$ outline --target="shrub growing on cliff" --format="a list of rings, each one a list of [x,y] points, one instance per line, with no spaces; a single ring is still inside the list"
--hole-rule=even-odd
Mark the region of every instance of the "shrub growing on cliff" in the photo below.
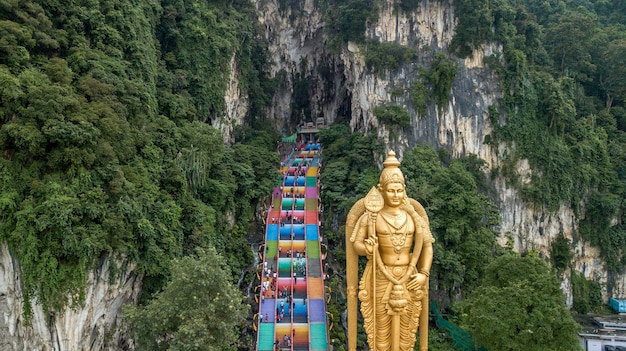
[[[409,92],[412,104],[416,111],[423,117],[426,113],[427,102],[428,96],[428,90],[421,78],[420,79],[413,82],[410,88]]]
[[[329,37],[329,44],[332,48],[337,49],[341,47],[345,42],[352,41],[358,43],[362,43],[365,41],[366,23],[375,23],[378,19],[378,11],[377,0],[317,0],[323,10],[323,14],[326,25],[325,30]]]
[[[563,234],[559,234],[551,244],[550,251],[550,257],[553,265],[558,271],[562,271],[567,268],[570,264],[573,257],[573,253],[571,249],[571,242],[569,239],[565,238]]]
[[[366,63],[372,70],[380,73],[386,70],[393,70],[398,68],[404,63],[412,61],[417,55],[416,49],[389,42],[380,42],[375,40],[371,40],[367,42],[365,54],[365,59]]]
[[[432,89],[432,94],[438,107],[442,109],[445,104],[448,100],[452,83],[455,78],[457,73],[457,69],[454,61],[446,58],[445,54],[441,53],[437,53],[431,65],[430,69],[425,71],[424,75],[426,79],[430,84]]]
[[[420,1],[418,0],[400,0],[397,4],[397,6],[401,9],[406,12],[415,10],[419,7]]]
[[[373,113],[379,120],[381,122],[386,125],[391,129],[398,128],[405,128],[410,126],[410,116],[408,112],[402,106],[393,104],[388,104],[390,105],[377,106],[373,109]]]

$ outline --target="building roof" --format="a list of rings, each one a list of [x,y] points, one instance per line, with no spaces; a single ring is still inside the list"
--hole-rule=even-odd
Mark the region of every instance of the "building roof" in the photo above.
[[[588,338],[609,339],[624,341],[626,341],[626,314],[588,314],[584,315],[578,315],[573,318],[580,324],[582,328],[579,335]]]

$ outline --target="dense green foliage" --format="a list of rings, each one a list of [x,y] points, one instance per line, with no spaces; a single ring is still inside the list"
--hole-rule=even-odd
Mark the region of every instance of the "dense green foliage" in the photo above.
[[[413,81],[409,90],[410,99],[416,111],[422,116],[426,114],[428,103],[434,102],[441,112],[448,101],[452,85],[457,73],[457,69],[453,60],[446,58],[445,54],[437,52],[429,68],[419,68],[419,78]]]
[[[425,116],[427,111],[428,90],[425,84],[424,79],[418,79],[413,82],[409,90],[409,95],[413,106],[420,116]]]
[[[621,272],[626,265],[626,255],[624,251],[626,247],[626,214],[623,209],[626,205],[624,203],[624,198],[616,194],[596,192],[590,193],[586,206],[584,218],[580,224],[580,232],[582,237],[600,248],[609,270],[615,272]],[[610,222],[616,217],[619,218],[619,224],[612,226]]]
[[[440,332],[435,329],[429,329],[429,351],[447,351],[456,350],[455,346],[453,341],[448,334]]]
[[[266,47],[256,27],[256,14],[250,2],[243,0],[220,2],[187,3],[173,0],[165,0],[160,2],[163,10],[158,19],[159,23],[155,29],[166,69],[160,71],[159,84],[167,84],[163,97],[168,99],[162,103],[172,117],[195,118],[205,121],[223,116],[224,107],[223,94],[229,79],[231,60],[235,57],[241,70],[241,87],[251,93],[251,118],[261,117],[260,107],[267,104],[274,88],[274,82],[263,78],[262,71],[268,64],[265,53]]]
[[[455,35],[451,43],[452,49],[455,53],[461,57],[466,57],[471,55],[473,51],[486,41],[494,40],[494,35],[492,29],[495,22],[501,19],[498,13],[495,13],[494,8],[507,3],[507,0],[488,1],[476,0],[454,0],[455,11],[461,15],[457,15],[458,22],[455,31]]]
[[[515,254],[507,254],[493,261],[487,268],[481,285],[463,302],[464,322],[466,326],[473,334],[477,343],[484,346],[489,350],[515,351],[530,350],[551,351],[564,350],[575,351],[580,349],[576,333],[579,327],[566,308],[564,297],[561,292],[559,282],[544,261],[532,255],[520,257]]]
[[[171,260],[194,252],[196,247],[213,246],[228,260],[232,274],[239,274],[253,261],[246,240],[246,225],[232,225],[231,219],[243,224],[250,220],[259,197],[268,194],[278,159],[274,152],[276,135],[262,125],[260,110],[267,102],[273,83],[260,73],[266,64],[265,47],[256,30],[253,9],[248,1],[213,2],[186,4],[176,1],[143,0],[135,3],[106,0],[85,2],[33,1],[3,2],[0,6],[0,137],[0,240],[6,240],[21,266],[27,316],[34,296],[52,313],[70,300],[80,304],[87,271],[97,265],[104,255],[112,254],[137,263],[144,280],[144,298],[159,290],[170,274]],[[205,122],[223,117],[225,89],[232,59],[236,57],[241,73],[241,87],[251,95],[250,123],[255,130],[239,130],[237,144],[227,148],[220,133]],[[260,152],[266,159],[255,162]]]
[[[150,303],[142,307],[128,307],[126,314],[136,336],[137,351],[235,351],[239,337],[238,326],[244,322],[248,314],[249,306],[243,303],[243,297],[232,283],[232,277],[224,260],[212,247],[206,250],[198,250],[197,256],[189,256],[173,262],[172,278],[160,293],[156,294]]]
[[[430,68],[422,72],[425,79],[431,86],[433,98],[440,110],[444,107],[448,100],[453,80],[456,76],[457,70],[455,64],[452,60],[446,58],[445,54],[437,53],[434,58]]]
[[[326,309],[333,314],[336,322],[340,320],[341,313],[346,310],[345,283],[341,277],[345,277],[345,244],[343,227],[339,228],[333,222],[339,219],[344,221],[347,214],[353,204],[378,182],[379,171],[376,166],[376,157],[384,152],[383,146],[372,137],[357,133],[350,133],[348,126],[340,121],[328,129],[320,131],[320,141],[324,146],[322,154],[324,162],[320,175],[321,189],[320,193],[324,209],[324,217],[323,232],[330,248],[327,260],[331,274],[325,283],[334,292],[331,296],[331,301]],[[334,339],[339,350],[346,350],[344,329],[336,325],[330,332],[329,339]],[[360,329],[357,345],[359,349],[365,347],[366,343],[364,331]]]
[[[324,146],[323,156],[324,160],[324,167],[320,175],[320,179],[322,186],[321,192],[322,200],[327,206],[329,213],[346,213],[359,195],[365,194],[377,181],[378,171],[374,165],[377,155],[383,154],[383,146],[373,138],[359,133],[350,133],[348,126],[342,123],[338,123],[320,132],[320,141]]]

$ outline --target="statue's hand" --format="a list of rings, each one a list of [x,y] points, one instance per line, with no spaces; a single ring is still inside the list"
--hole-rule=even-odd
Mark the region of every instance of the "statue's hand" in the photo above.
[[[421,273],[417,273],[413,275],[411,275],[411,277],[407,283],[407,288],[411,290],[419,290],[426,285],[427,280],[427,276]]]
[[[376,247],[377,243],[377,237],[373,236],[371,236],[364,240],[364,241],[366,253],[369,255],[371,255],[374,251]]]

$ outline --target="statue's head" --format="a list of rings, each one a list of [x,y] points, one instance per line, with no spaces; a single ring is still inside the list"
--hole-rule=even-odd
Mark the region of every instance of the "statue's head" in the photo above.
[[[381,193],[387,206],[396,207],[401,205],[406,196],[405,191],[405,183],[403,174],[399,168],[400,163],[395,156],[395,152],[389,151],[387,159],[383,163],[384,167],[379,178],[378,189]]]

